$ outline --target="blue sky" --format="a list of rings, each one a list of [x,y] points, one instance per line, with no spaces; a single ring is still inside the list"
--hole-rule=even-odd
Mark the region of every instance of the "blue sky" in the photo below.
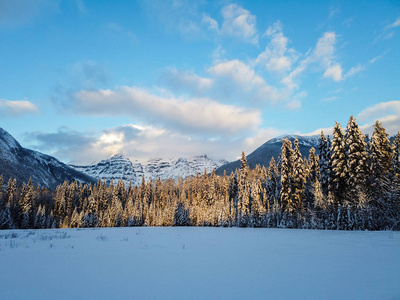
[[[380,119],[390,134],[395,134],[400,128],[400,3],[396,1],[149,1],[110,1],[2,0],[0,6],[0,125],[18,139],[22,145],[53,155],[63,161],[84,164],[100,160],[117,153],[141,160],[157,157],[174,157],[207,154],[212,157],[233,160],[243,151],[249,153],[272,137],[284,134],[310,134],[331,128],[336,120],[345,126],[350,115],[355,116],[364,133],[371,133],[375,119]]]

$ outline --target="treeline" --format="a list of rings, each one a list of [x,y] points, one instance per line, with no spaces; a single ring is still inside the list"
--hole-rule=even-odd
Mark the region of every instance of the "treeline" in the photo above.
[[[391,143],[381,123],[376,122],[371,139],[363,135],[354,118],[350,117],[345,133],[337,122],[331,138],[321,133],[319,144],[319,156],[312,147],[307,158],[302,157],[297,139],[293,146],[289,139],[283,139],[281,155],[278,160],[271,159],[268,168],[259,166],[252,170],[247,166],[246,157],[242,152],[241,168],[229,175],[217,176],[214,172],[176,181],[172,180],[145,181],[144,176],[140,186],[126,186],[122,180],[107,186],[104,180],[92,185],[65,182],[53,191],[33,186],[31,181],[18,187],[16,180],[10,179],[5,189],[0,175],[0,229],[23,228],[46,228],[136,226],[220,226],[301,228],[355,230],[400,230],[400,132]]]

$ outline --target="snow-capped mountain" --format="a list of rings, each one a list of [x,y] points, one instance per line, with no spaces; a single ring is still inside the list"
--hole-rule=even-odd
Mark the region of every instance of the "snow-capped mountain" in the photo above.
[[[100,161],[99,163],[87,166],[70,165],[75,169],[92,177],[105,179],[108,184],[112,178],[114,182],[122,178],[127,185],[130,181],[134,185],[140,185],[144,174],[147,182],[149,179],[155,180],[160,177],[162,180],[184,178],[195,175],[198,173],[202,174],[206,168],[208,173],[228,162],[224,160],[213,160],[205,155],[201,156],[195,156],[187,158],[171,159],[163,159],[159,158],[149,160],[144,164],[137,161],[131,161],[130,159],[118,154],[108,159]]]
[[[93,178],[77,171],[51,156],[32,150],[24,148],[6,131],[0,127],[0,174],[3,174],[3,182],[6,184],[9,178],[16,178],[19,185],[29,181],[30,176],[34,184],[53,189],[58,185],[62,183],[66,180],[71,181],[77,180],[83,183],[95,182]]]
[[[298,138],[300,151],[303,157],[308,157],[310,148],[311,149],[313,146],[318,154],[319,135],[310,136],[288,135],[284,135],[272,139],[263,144],[249,155],[246,154],[247,160],[248,165],[252,168],[256,167],[257,164],[268,167],[270,161],[273,156],[277,160],[281,152],[282,140],[287,137],[293,144],[294,140]],[[216,170],[216,174],[221,175],[226,171],[228,175],[232,172],[236,172],[234,171],[241,166],[240,159],[229,163],[222,166]]]

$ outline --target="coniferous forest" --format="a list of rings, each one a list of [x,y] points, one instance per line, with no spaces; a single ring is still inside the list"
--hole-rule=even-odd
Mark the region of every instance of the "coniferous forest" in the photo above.
[[[54,191],[34,186],[31,181],[21,184],[10,178],[6,185],[0,175],[0,229],[27,228],[55,228],[145,226],[175,226],[270,227],[353,230],[400,230],[400,132],[390,141],[385,129],[379,121],[375,122],[373,135],[369,138],[362,133],[354,118],[350,119],[345,130],[336,122],[331,138],[321,133],[318,152],[312,147],[308,157],[302,157],[297,139],[293,145],[287,138],[282,141],[281,154],[277,160],[272,158],[268,167],[258,166],[254,169],[248,168],[244,152],[241,158],[241,168],[229,175],[217,176],[214,171],[185,179],[146,182],[144,176],[140,186],[126,186],[122,180],[107,185],[99,179],[98,184],[91,185],[65,182]]]

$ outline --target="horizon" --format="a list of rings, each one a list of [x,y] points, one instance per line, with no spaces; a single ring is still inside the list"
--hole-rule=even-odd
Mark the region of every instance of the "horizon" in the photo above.
[[[7,0],[0,3],[0,63],[2,70],[0,77],[0,125],[24,147],[54,156],[62,162],[81,165],[103,160],[120,153],[129,158],[143,162],[153,158],[174,159],[205,154],[215,159],[236,160],[242,151],[249,154],[272,138],[288,135],[318,135],[322,129],[328,135],[336,120],[345,128],[350,115],[354,115],[363,133],[371,134],[376,120],[380,120],[391,137],[400,130],[400,102],[398,82],[400,75],[400,4],[392,1],[351,2],[333,1],[295,3],[291,1],[225,1],[216,3],[201,1],[161,1],[103,2],[91,1]]]

